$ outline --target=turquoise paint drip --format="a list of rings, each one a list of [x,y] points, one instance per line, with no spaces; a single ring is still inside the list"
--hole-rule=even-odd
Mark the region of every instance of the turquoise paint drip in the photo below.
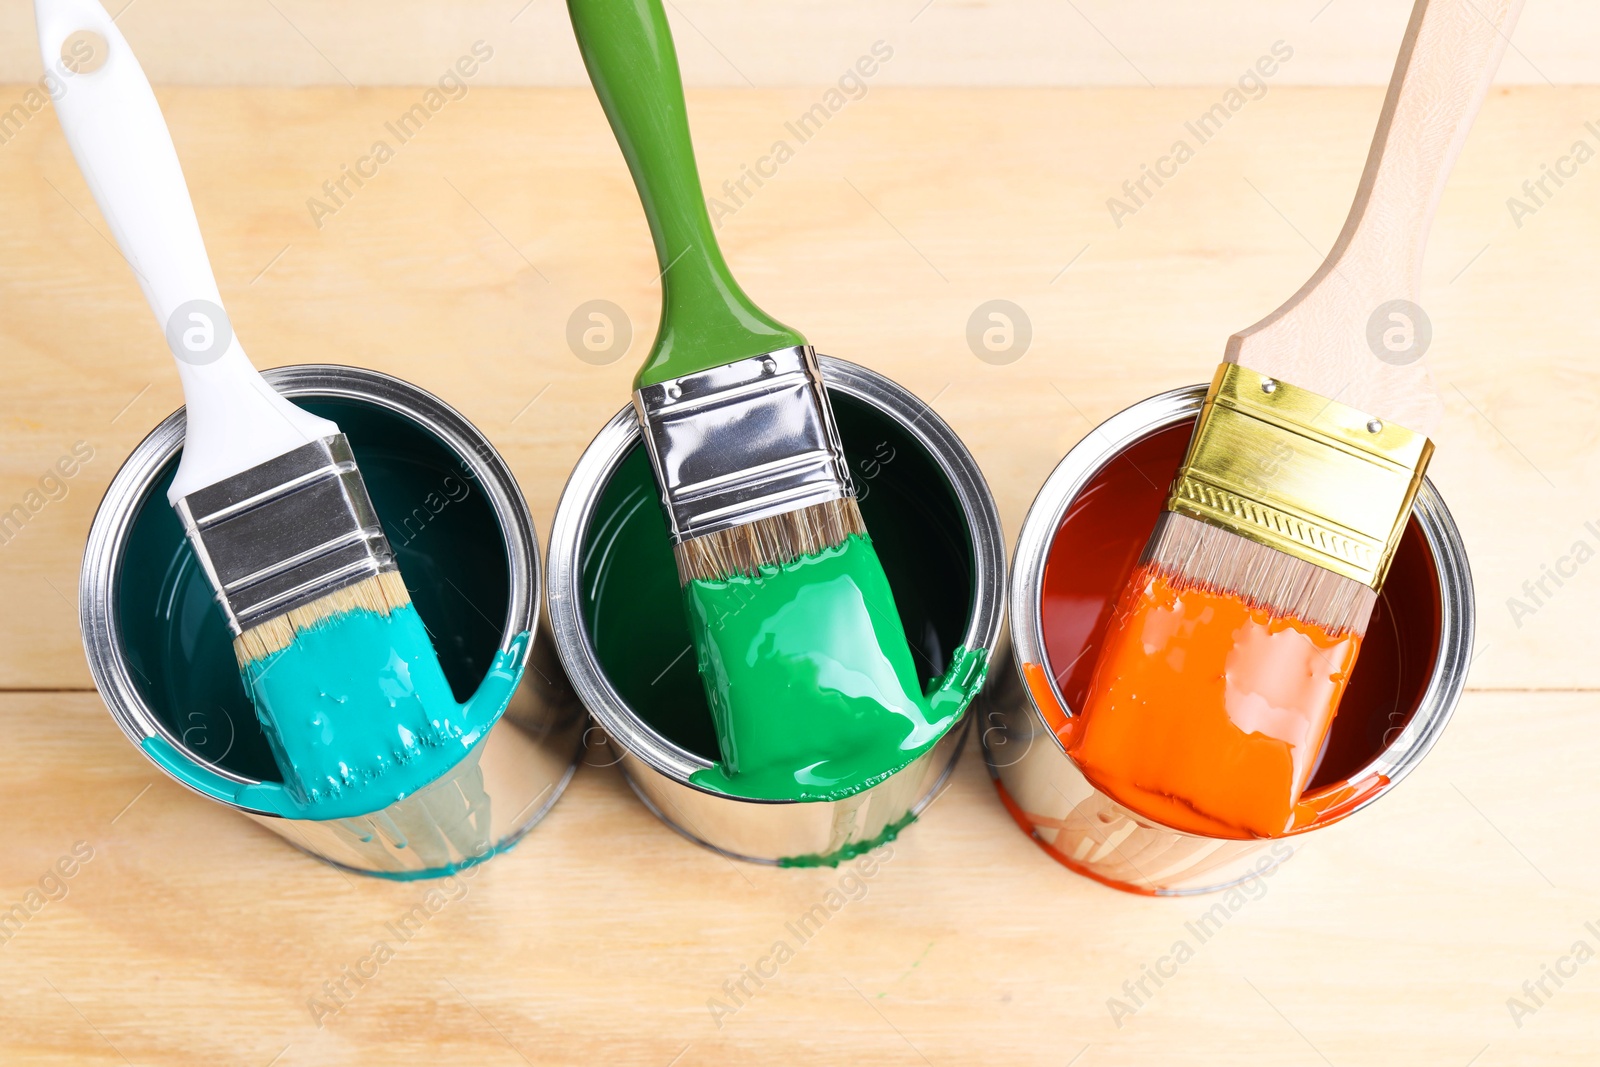
[[[201,792],[245,808],[294,819],[351,821],[342,827],[352,845],[382,851],[385,847],[410,848],[424,858],[480,854],[476,842],[489,833],[489,805],[477,760],[477,747],[503,713],[523,674],[531,634],[523,632],[498,654],[476,692],[463,704],[455,703],[416,610],[408,605],[385,616],[366,611],[350,612],[300,633],[292,646],[248,666],[244,673],[286,782],[237,783],[186,755],[160,735],[141,742],[147,754],[176,777]],[[399,813],[383,810],[407,800]]]

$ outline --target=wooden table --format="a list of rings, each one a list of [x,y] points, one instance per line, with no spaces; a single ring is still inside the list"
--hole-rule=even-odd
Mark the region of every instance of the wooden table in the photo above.
[[[1600,951],[1595,618],[1600,565],[1585,561],[1529,613],[1507,604],[1581,542],[1600,548],[1595,297],[1600,162],[1589,162],[1517,225],[1506,201],[1581,140],[1600,147],[1600,90],[1496,89],[1444,199],[1427,267],[1434,367],[1448,407],[1433,474],[1465,533],[1477,578],[1480,624],[1470,690],[1436,752],[1380,805],[1317,836],[1130,1018],[1110,1009],[1214,901],[1135,899],[1058,868],[1012,826],[970,750],[948,794],[900,841],[853,900],[737,1013],[715,1020],[707,1005],[842,876],[735,865],[672,834],[635,801],[614,770],[586,767],[548,819],[512,853],[479,870],[342,1010],[317,1022],[308,1004],[435,886],[349,878],[166,779],[126,743],[90,686],[76,632],[75,575],[93,508],[123,456],[180,399],[163,344],[46,107],[0,146],[1,512],[22,501],[80,440],[94,457],[0,547],[1,911],[24,898],[75,846],[92,856],[0,951],[0,1062],[57,1064],[610,1063],[655,1067],[776,1062],[951,1064],[1591,1064],[1600,1034],[1600,963],[1564,961],[1579,940]],[[977,454],[1013,537],[1032,496],[1061,455],[1099,420],[1153,392],[1207,378],[1228,334],[1267,313],[1311,272],[1341,225],[1381,98],[1378,89],[1275,89],[1243,110],[1120,228],[1105,203],[1215,101],[1218,90],[901,90],[878,87],[837,114],[719,227],[731,261],[755,298],[829,351],[891,374],[930,402]],[[597,427],[620,406],[657,314],[656,267],[629,179],[592,95],[585,91],[476,88],[444,108],[317,226],[307,205],[421,96],[421,89],[169,90],[161,93],[235,327],[259,365],[349,361],[413,379],[457,405],[505,451],[544,531],[567,472]],[[690,96],[708,189],[754,164],[817,97],[811,90],[714,90]],[[635,330],[629,355],[604,367],[578,360],[565,339],[573,309],[596,298],[621,305]],[[1034,337],[1022,358],[1000,367],[976,359],[965,335],[974,308],[999,297],[1025,309]]]

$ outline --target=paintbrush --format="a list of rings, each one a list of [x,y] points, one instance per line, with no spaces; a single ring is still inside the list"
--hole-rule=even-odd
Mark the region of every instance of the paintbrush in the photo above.
[[[1071,749],[1091,779],[1131,806],[1187,830],[1224,836],[1281,835],[1306,814],[1296,807],[1314,769],[1429,459],[1441,401],[1421,360],[1432,326],[1416,303],[1426,238],[1447,177],[1494,74],[1521,6],[1520,0],[1418,0],[1411,16],[1353,207],[1329,256],[1308,282],[1271,316],[1231,337],[1157,527],[1111,618]]]
[[[225,313],[170,134],[142,68],[113,21],[95,0],[36,0],[39,38],[61,125],[85,179],[168,340],[181,379],[187,412],[184,448],[168,494],[234,635],[234,650],[286,781],[306,800],[351,786],[406,757],[408,744],[381,722],[341,722],[339,717],[370,716],[374,706],[398,720],[394,702],[321,700],[307,721],[277,721],[308,706],[286,696],[280,709],[267,707],[261,679],[266,664],[314,630],[330,662],[341,663],[350,676],[326,688],[362,688],[357,672],[374,661],[369,650],[341,655],[339,624],[363,613],[393,620],[407,631],[412,684],[436,695],[444,683],[352,454],[337,425],[282,398],[251,365]],[[329,741],[353,739],[361,745],[335,754]],[[278,681],[308,684],[290,668]]]
[[[728,770],[749,779],[767,769],[774,790],[846,788],[843,760],[872,751],[879,715],[895,716],[902,741],[929,733],[911,655],[883,571],[869,541],[816,357],[804,338],[757,307],[734,281],[713,234],[693,152],[676,52],[660,0],[569,0],[568,8],[583,58],[634,178],[652,231],[662,284],[662,313],[657,337],[634,383],[634,403],[667,517],[699,662]],[[865,680],[853,698],[824,678],[832,670]],[[794,567],[809,563],[806,591]],[[837,578],[824,593],[823,573]],[[781,615],[788,630],[775,633]]]

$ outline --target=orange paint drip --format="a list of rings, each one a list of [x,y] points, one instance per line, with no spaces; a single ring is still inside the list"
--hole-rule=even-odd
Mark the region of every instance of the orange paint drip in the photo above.
[[[1071,731],[1078,720],[1071,717],[1058,700],[1042,665],[1034,663],[1023,663],[1022,670],[1024,680],[1034,702],[1050,728],[1065,744],[1070,742]]]
[[[1134,894],[1152,897],[1162,895],[1154,889],[1111,878],[1092,867],[1072,858],[1055,845],[1045,841],[1039,834],[1033,816],[1023,810],[1005,789],[998,777],[993,781],[1003,805],[1020,829],[1026,834],[1049,856],[1074,872],[1111,888]]]
[[[1326,826],[1351,814],[1362,804],[1388,787],[1392,783],[1388,775],[1374,773],[1358,782],[1343,782],[1306,795],[1296,804],[1291,831],[1296,832],[1315,826]]]
[[[1314,771],[1359,650],[1361,638],[1353,633],[1335,634],[1301,620],[1278,616],[1228,595],[1178,584],[1160,569],[1148,565],[1134,574],[1109,623],[1080,723],[1062,739],[1093,784],[1128,807],[1175,828],[1209,836],[1235,838],[1282,836],[1317,814],[1297,807]]]

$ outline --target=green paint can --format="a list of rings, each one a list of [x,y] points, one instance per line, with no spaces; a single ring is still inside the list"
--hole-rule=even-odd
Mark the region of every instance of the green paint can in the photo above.
[[[896,835],[930,802],[954,765],[966,733],[968,714],[957,716],[934,745],[891,777],[847,797],[802,801],[739,796],[714,786],[719,744],[697,667],[665,519],[632,406],[609,421],[578,461],[556,511],[549,548],[548,607],[550,637],[571,686],[589,709],[636,794],[665,822],[692,840],[738,859],[790,865],[835,864]],[[976,693],[1002,624],[1006,559],[998,513],[976,463],[950,428],[928,406],[887,378],[846,361],[819,358],[868,529],[881,558],[924,686],[955,694],[964,706]]]
[[[586,716],[571,691],[560,685],[549,644],[534,638],[540,607],[540,568],[535,534],[526,504],[506,464],[479,431],[443,402],[415,386],[376,372],[340,366],[297,366],[268,371],[265,378],[280,392],[344,427],[417,609],[432,637],[447,679],[458,700],[472,693],[498,658],[514,657],[525,670],[507,709],[471,751],[434,781],[383,809],[348,818],[319,820],[284,816],[280,775],[239,675],[224,618],[165,494],[184,441],[184,413],[176,411],[136,447],[113,480],[92,524],[80,582],[80,613],[86,651],[97,686],[121,729],[162,771],[194,791],[246,815],[313,856],[349,870],[400,879],[440,876],[482,861],[513,845],[549,811],[571,777],[581,752]]]

